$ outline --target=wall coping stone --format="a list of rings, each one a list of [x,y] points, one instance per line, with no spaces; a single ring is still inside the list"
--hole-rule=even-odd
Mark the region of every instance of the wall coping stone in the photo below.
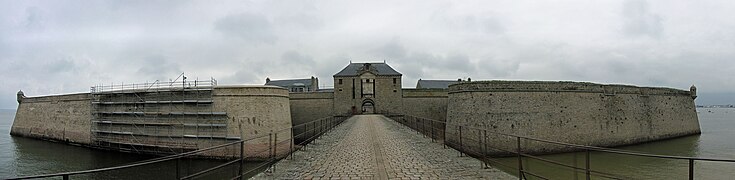
[[[480,81],[466,82],[455,84],[449,86],[449,94],[464,92],[576,92],[601,93],[613,95],[616,94],[631,94],[654,95],[690,95],[689,91],[663,87],[641,87],[632,85],[614,84],[603,84],[587,82],[559,81],[510,81],[494,80],[492,81]]]

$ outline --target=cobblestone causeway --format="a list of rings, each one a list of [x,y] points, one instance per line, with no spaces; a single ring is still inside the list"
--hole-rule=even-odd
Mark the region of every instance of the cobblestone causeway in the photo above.
[[[360,115],[348,119],[341,125],[310,144],[305,150],[295,152],[292,160],[286,158],[275,164],[275,172],[265,172],[258,175],[253,179],[518,179],[513,176],[493,168],[483,169],[479,160],[469,157],[459,157],[459,152],[450,148],[444,148],[440,143],[432,143],[431,140],[381,115]]]

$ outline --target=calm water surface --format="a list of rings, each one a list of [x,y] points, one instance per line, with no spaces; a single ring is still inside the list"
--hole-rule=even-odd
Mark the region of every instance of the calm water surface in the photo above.
[[[679,138],[616,148],[632,151],[665,155],[687,156],[713,158],[735,159],[735,108],[698,108],[698,115],[702,134]],[[627,179],[688,179],[688,161],[642,157],[593,152],[590,156],[591,161],[590,165],[591,169],[621,176]],[[554,179],[586,179],[583,173],[575,173],[569,169],[531,159],[523,159],[524,168],[536,174]],[[695,164],[695,179],[735,179],[735,163],[705,162],[698,160]],[[566,153],[562,154],[548,155],[542,157],[569,164],[575,164],[579,167],[585,167],[585,153]],[[503,163],[517,167],[517,157],[500,159]],[[505,171],[513,174],[517,174],[516,170],[505,169]],[[596,179],[605,179],[597,177]]]
[[[0,110],[0,178],[17,176],[41,174],[115,166],[142,160],[153,158],[149,156],[98,150],[20,137],[10,137],[9,132],[14,116],[14,110]],[[698,135],[618,148],[629,150],[656,154],[735,159],[735,109],[712,109],[702,108],[698,109],[702,134]],[[636,157],[601,153],[591,153],[591,169],[623,176],[632,179],[687,179],[688,164],[687,160],[674,160]],[[171,162],[139,168],[82,177],[86,179],[173,179],[175,175],[175,162]],[[696,162],[695,173],[698,179],[735,179],[735,163]],[[524,159],[525,168],[535,173],[555,179],[584,179],[583,174],[576,174],[570,170],[534,160]],[[580,167],[584,167],[584,153],[566,153],[564,154],[548,155],[543,157],[571,164],[576,163]],[[184,164],[191,164],[187,169],[201,169],[213,166],[222,162],[211,160],[185,160]],[[220,172],[204,179],[220,179],[235,172],[236,168],[225,168]],[[514,158],[499,159],[507,164],[515,166],[518,160]],[[247,165],[250,170],[255,163]],[[511,169],[506,171],[514,173]]]
[[[155,156],[142,155],[100,150],[21,137],[13,137],[9,135],[16,110],[0,110],[0,179],[11,177],[44,174],[100,168],[122,165],[148,159],[155,158]],[[72,179],[172,179],[176,177],[175,160],[141,167],[91,175],[77,176],[72,176]],[[187,159],[180,162],[182,172],[200,170],[215,166],[225,162],[216,160]],[[213,174],[199,179],[222,179],[231,176],[237,172],[237,166],[224,168]],[[259,163],[245,163],[246,171],[253,169]],[[249,176],[260,172],[263,170],[255,170]]]

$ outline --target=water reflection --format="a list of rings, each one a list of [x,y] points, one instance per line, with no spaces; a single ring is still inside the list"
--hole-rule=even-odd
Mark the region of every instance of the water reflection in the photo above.
[[[8,134],[14,117],[14,112],[0,112],[0,178],[56,173],[61,172],[84,170],[122,165],[153,158],[157,156],[135,154],[100,150],[22,137],[13,137]],[[72,179],[176,179],[177,161],[169,161],[145,166],[95,174],[71,176]],[[193,159],[184,159],[179,162],[179,174],[190,174],[222,164],[227,161],[217,160]],[[237,173],[239,164],[234,164],[196,179],[228,179]],[[261,162],[247,162],[244,167],[245,171],[251,170]],[[246,175],[249,177],[261,172],[263,168]]]
[[[735,152],[731,151],[735,148],[735,131],[729,130],[735,127],[735,109],[703,109],[699,115],[702,134],[622,147],[617,148],[631,151],[664,155],[701,157],[735,159]],[[617,175],[626,179],[688,179],[688,160],[666,159],[614,154],[601,152],[591,152],[590,157],[590,168],[594,170]],[[532,159],[523,158],[524,168],[535,174],[556,179],[585,179],[584,172],[576,172],[564,167]],[[696,161],[694,172],[696,179],[731,179],[735,174],[735,163],[727,163]],[[544,158],[579,167],[585,167],[585,152],[576,152],[540,156]],[[502,163],[517,167],[517,157],[499,158]],[[516,170],[508,168],[500,168],[507,172],[517,174]],[[605,179],[598,176],[596,178]]]

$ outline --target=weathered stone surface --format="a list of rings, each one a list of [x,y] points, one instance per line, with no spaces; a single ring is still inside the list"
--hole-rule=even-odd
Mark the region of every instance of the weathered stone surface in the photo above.
[[[227,120],[225,133],[217,136],[232,137],[238,137],[242,139],[259,138],[248,141],[245,145],[245,150],[252,153],[247,154],[250,159],[268,158],[269,141],[278,141],[278,157],[287,154],[291,136],[291,121],[288,91],[282,88],[271,86],[218,86],[212,90],[212,112],[225,112]],[[92,100],[89,92],[80,94],[58,95],[22,98],[17,110],[16,116],[11,131],[12,135],[23,136],[95,146],[91,130],[93,117],[91,112]],[[161,136],[145,136],[134,138],[124,135],[118,135],[117,141],[121,143],[142,144],[165,146],[172,142],[168,135],[175,135],[177,145],[195,148],[204,148],[233,141],[232,139],[186,138],[182,141],[182,135],[202,135],[198,131],[182,128],[174,130],[158,130],[154,127],[138,127],[132,129],[133,133],[156,134]],[[191,105],[173,104],[162,104],[157,110],[161,112],[198,112],[202,110]],[[201,154],[208,156],[239,156],[239,148],[230,147]],[[122,112],[141,111],[124,105],[104,107],[99,111]],[[146,119],[148,123],[164,123],[173,119]],[[206,121],[206,117],[196,117],[196,119]],[[145,96],[146,92],[139,95]],[[107,137],[115,138],[115,135]],[[182,97],[171,97],[175,99]]]
[[[568,82],[500,81],[463,83],[450,86],[447,122],[473,127],[485,128],[497,132],[577,144],[609,147],[657,140],[700,133],[699,125],[693,99],[688,91],[665,88],[653,88],[622,85],[606,85],[590,83]],[[527,152],[545,153],[569,150],[563,147],[544,143],[537,143],[525,141],[522,149]],[[499,135],[489,134],[489,142],[504,149],[515,150],[515,139]],[[450,125],[446,127],[448,141],[454,144],[458,143],[458,128]],[[465,142],[479,142],[475,131],[464,129]]]
[[[380,115],[360,115],[349,119],[341,125],[323,136],[314,143],[308,145],[306,149],[295,153],[293,159],[283,159],[275,165],[275,171],[262,173],[253,179],[395,179],[515,179],[515,177],[493,168],[483,169],[480,161],[470,157],[459,157],[458,152],[450,148],[444,148],[441,144],[433,143],[427,138],[422,137],[406,127]]]
[[[402,107],[398,109],[401,113],[419,117],[441,121],[444,121],[446,118],[447,107],[448,101],[448,91],[445,89],[404,89],[403,92]]]
[[[228,124],[228,136],[237,137],[241,137],[241,139],[249,139],[255,137],[262,137],[245,143],[245,150],[248,152],[268,152],[269,143],[270,139],[268,134],[273,133],[274,138],[279,137],[278,141],[285,141],[291,137],[291,116],[287,89],[273,86],[217,86],[214,90],[214,110],[226,112],[229,119]],[[259,153],[257,157],[247,157],[250,158],[267,158],[267,156],[260,156],[268,153]]]
[[[58,95],[54,96],[34,97],[26,97],[22,99],[18,106],[14,121],[11,130],[11,135],[30,137],[51,140],[82,144],[90,144],[90,98],[89,93],[80,93],[78,94]]]

